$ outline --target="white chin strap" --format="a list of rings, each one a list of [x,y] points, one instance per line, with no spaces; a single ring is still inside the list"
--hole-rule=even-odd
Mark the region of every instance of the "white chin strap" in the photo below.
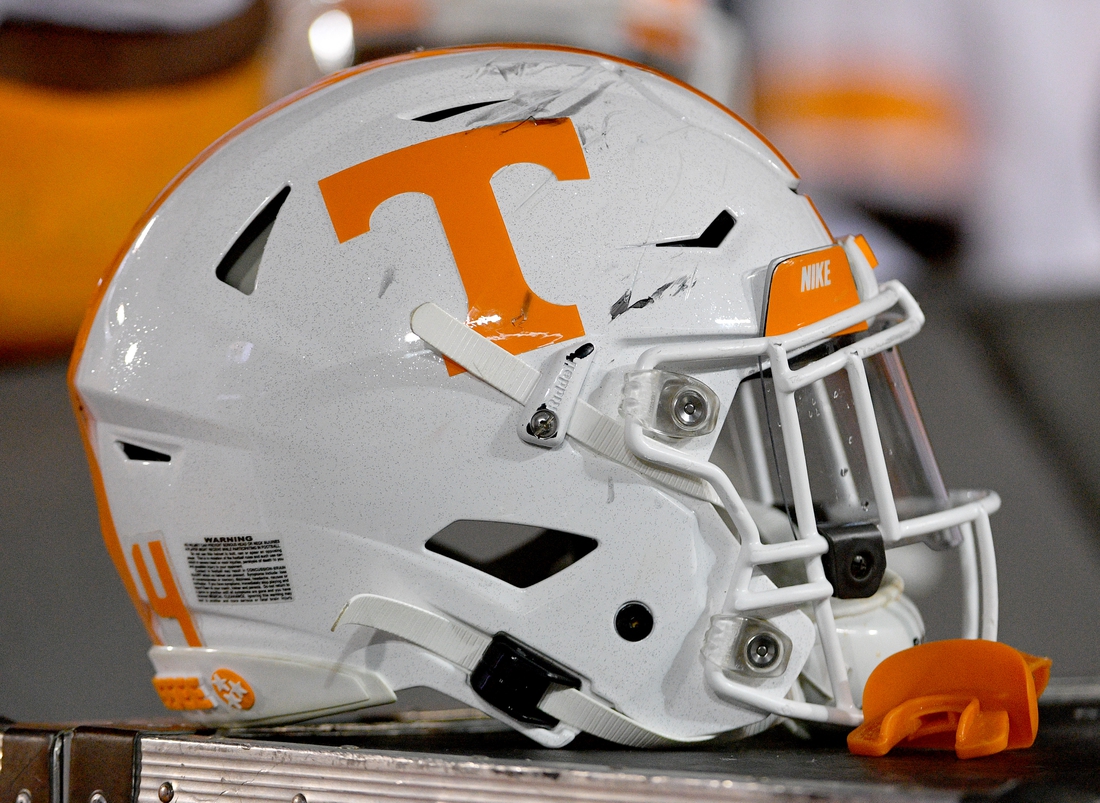
[[[526,405],[541,376],[540,372],[450,315],[437,305],[429,302],[414,310],[411,317],[411,327],[414,333],[434,349],[463,367],[471,374],[521,404]],[[700,479],[642,461],[627,449],[623,422],[604,414],[583,400],[578,400],[569,421],[567,435],[591,450],[681,493],[720,506],[722,502],[710,484]]]
[[[355,624],[388,632],[433,653],[472,673],[492,641],[491,636],[445,616],[393,599],[364,593],[349,600],[333,625],[333,629],[342,624]],[[714,737],[676,738],[665,736],[645,727],[581,690],[551,684],[537,705],[540,710],[568,725],[616,743],[634,747],[651,747],[709,740]]]

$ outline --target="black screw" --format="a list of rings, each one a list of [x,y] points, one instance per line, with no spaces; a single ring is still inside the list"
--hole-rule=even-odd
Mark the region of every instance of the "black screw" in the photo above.
[[[652,631],[654,622],[652,614],[646,605],[640,602],[630,602],[623,605],[619,610],[615,619],[615,627],[619,636],[625,640],[632,642],[637,642],[646,638]]]
[[[158,793],[158,800],[162,803],[171,803],[175,795],[172,783],[166,781],[159,786]]]
[[[859,552],[852,557],[850,568],[850,573],[853,579],[860,581],[866,580],[871,575],[873,566],[873,558],[868,552]]]

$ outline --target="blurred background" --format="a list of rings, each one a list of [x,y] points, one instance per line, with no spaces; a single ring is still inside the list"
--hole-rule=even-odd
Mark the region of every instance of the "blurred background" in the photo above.
[[[1055,677],[1100,676],[1100,416],[1094,413],[1100,393],[1100,2],[1093,0],[477,0],[0,0],[0,714],[20,721],[162,717],[145,654],[148,641],[101,543],[95,502],[65,383],[68,353],[96,284],[157,192],[202,149],[260,108],[344,66],[418,48],[493,41],[548,42],[606,51],[653,65],[697,86],[754,123],[795,165],[834,233],[865,233],[880,258],[880,279],[902,277],[925,308],[928,324],[902,351],[948,487],[994,488],[1005,502],[993,521],[1000,577],[1001,639],[1024,651],[1053,657]],[[955,556],[916,546],[889,554],[936,639],[956,634],[961,616]]]

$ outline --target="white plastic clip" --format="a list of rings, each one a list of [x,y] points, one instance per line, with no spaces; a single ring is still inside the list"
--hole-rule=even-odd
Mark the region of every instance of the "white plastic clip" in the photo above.
[[[555,448],[561,445],[564,441],[595,351],[594,345],[588,342],[560,350],[548,360],[538,382],[527,400],[518,427],[519,436],[524,442],[548,448]]]

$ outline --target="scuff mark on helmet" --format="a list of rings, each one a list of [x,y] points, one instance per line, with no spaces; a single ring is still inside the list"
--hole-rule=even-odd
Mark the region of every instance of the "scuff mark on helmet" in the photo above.
[[[631,291],[629,289],[611,306],[610,313],[610,318],[613,320],[630,308]]]
[[[512,326],[521,327],[526,322],[533,298],[533,293],[529,289],[524,295],[522,305],[519,314],[511,319]]]
[[[525,209],[535,196],[555,178],[554,174],[548,171],[547,175],[543,181],[529,193],[527,197],[517,206],[515,210],[517,213]]]
[[[683,276],[666,283],[657,288],[653,293],[646,297],[631,303],[632,293],[629,289],[613,304],[610,310],[611,321],[631,309],[641,309],[654,303],[666,294],[671,298],[689,290],[695,283],[695,274]]]
[[[539,90],[516,96],[506,101],[494,105],[471,119],[470,124],[505,122],[514,119],[525,120],[549,115],[558,118],[568,118],[595,102],[616,80],[603,80],[594,89],[587,89],[593,82],[593,76],[605,77],[605,72],[586,69],[577,80],[564,89]],[[504,67],[497,71],[507,80],[508,76],[516,73],[515,69]],[[557,102],[569,103],[558,111],[550,108]],[[576,98],[577,92],[583,92],[580,98]]]
[[[378,299],[382,298],[394,280],[395,276],[395,271],[392,266],[386,268],[383,274],[382,280],[378,294]]]
[[[507,81],[513,77],[519,77],[536,74],[554,66],[552,62],[527,62],[523,61],[502,63],[495,60],[491,60],[478,69],[474,75],[475,80],[492,73]]]
[[[606,139],[608,134],[611,119],[617,115],[621,114],[621,111],[613,111],[605,115],[599,128],[590,124],[586,124],[582,123],[577,125],[577,133],[583,147],[587,148],[590,137],[594,136],[598,137],[598,147],[603,148],[607,147]]]
[[[547,107],[562,94],[556,90],[542,90],[516,96],[508,100],[489,107],[484,111],[471,117],[468,123],[468,127],[472,127],[482,124],[492,124],[500,122],[516,121],[521,122],[534,117],[546,115]]]
[[[554,113],[558,116],[563,117],[569,117],[595,102],[603,92],[604,92],[612,85],[609,83],[604,83],[564,109]]]

